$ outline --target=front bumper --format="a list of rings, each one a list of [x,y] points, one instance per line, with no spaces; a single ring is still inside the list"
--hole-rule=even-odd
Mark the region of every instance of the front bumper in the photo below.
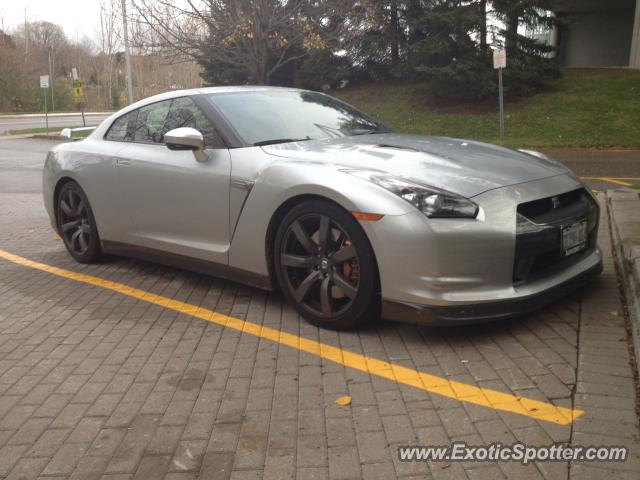
[[[492,190],[473,198],[482,210],[477,220],[429,220],[418,211],[398,216],[385,216],[380,222],[362,222],[375,251],[380,276],[383,317],[403,321],[462,323],[514,316],[532,310],[566,293],[598,273],[602,267],[601,253],[596,245],[597,225],[597,206],[588,213],[582,207],[575,217],[570,210],[559,209],[553,220],[554,234],[550,236],[536,231],[523,237],[517,225],[518,206],[585,187],[572,175],[561,175],[536,181]],[[560,258],[550,256],[547,241],[558,242],[560,229],[585,216],[589,216],[589,242],[584,251]]]
[[[601,273],[603,268],[600,252],[597,250],[597,262],[586,270],[552,287],[514,299],[502,300],[476,304],[429,306],[386,300],[382,300],[382,315],[384,319],[409,323],[426,324],[433,326],[448,326],[461,325],[517,317],[537,310],[563,297],[582,286]]]

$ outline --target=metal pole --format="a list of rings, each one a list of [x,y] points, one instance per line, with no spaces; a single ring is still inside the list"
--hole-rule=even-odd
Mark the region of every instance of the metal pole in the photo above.
[[[45,88],[44,90],[43,88],[44,94],[44,106],[45,112],[46,132],[47,137],[49,132],[48,117],[47,96],[47,90],[49,90]]]
[[[133,103],[133,93],[132,78],[131,65],[129,44],[128,33],[127,18],[126,9],[126,0],[122,0],[123,29],[123,35],[125,51],[125,55],[127,75],[127,84],[128,96],[129,104]]]
[[[504,103],[503,88],[503,75],[502,68],[498,68],[499,84],[499,108],[500,114],[499,112],[500,118],[500,139],[501,143],[504,140],[505,132]]]
[[[83,126],[86,127],[86,124],[84,112],[84,106],[81,107],[81,112],[82,116]]]
[[[25,56],[28,57],[29,53],[29,34],[28,30],[27,13],[27,8],[25,8],[24,11],[24,25],[25,45]]]
[[[50,45],[49,50],[49,73],[50,81],[51,95],[52,111],[55,111],[55,107],[54,92],[53,87],[54,89],[53,63],[52,65],[52,48]]]

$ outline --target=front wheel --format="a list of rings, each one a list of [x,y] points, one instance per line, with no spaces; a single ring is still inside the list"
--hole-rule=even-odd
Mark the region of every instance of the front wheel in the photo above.
[[[58,231],[70,255],[77,261],[81,263],[93,263],[101,258],[101,250],[96,223],[88,200],[83,190],[77,183],[71,181],[63,185],[58,196],[56,205],[57,213],[57,223]]]
[[[297,205],[283,219],[276,234],[274,249],[274,262],[277,279],[286,298],[302,316],[317,326],[333,329],[343,329],[356,326],[379,316],[378,280],[373,251],[361,227],[350,214],[331,202],[320,200],[310,200]]]

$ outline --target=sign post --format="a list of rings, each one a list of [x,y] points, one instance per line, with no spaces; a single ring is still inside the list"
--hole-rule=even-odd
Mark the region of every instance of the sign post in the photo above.
[[[86,127],[86,123],[84,114],[85,98],[83,89],[82,84],[79,78],[78,72],[76,67],[72,67],[73,86],[72,90],[74,102],[80,109],[84,126]]]
[[[40,75],[40,87],[44,92],[44,107],[45,115],[46,131],[47,137],[49,132],[48,117],[47,95],[47,91],[49,87],[49,75]]]
[[[504,104],[503,77],[503,69],[506,68],[506,50],[493,50],[493,61],[494,69],[498,69],[499,91],[499,109],[500,131],[500,141],[504,141],[505,131]]]

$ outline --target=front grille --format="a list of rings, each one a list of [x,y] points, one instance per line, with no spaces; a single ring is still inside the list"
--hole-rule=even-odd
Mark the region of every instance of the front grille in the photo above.
[[[536,224],[556,223],[564,218],[574,218],[587,207],[591,197],[585,190],[581,188],[556,196],[541,199],[519,204],[517,212]]]
[[[514,284],[518,285],[552,272],[578,260],[591,252],[595,247],[596,243],[599,207],[592,197],[585,189],[581,188],[559,195],[520,204],[517,209],[516,245],[513,275]],[[562,250],[561,240],[562,228],[587,219],[587,246],[581,253],[565,256]]]

